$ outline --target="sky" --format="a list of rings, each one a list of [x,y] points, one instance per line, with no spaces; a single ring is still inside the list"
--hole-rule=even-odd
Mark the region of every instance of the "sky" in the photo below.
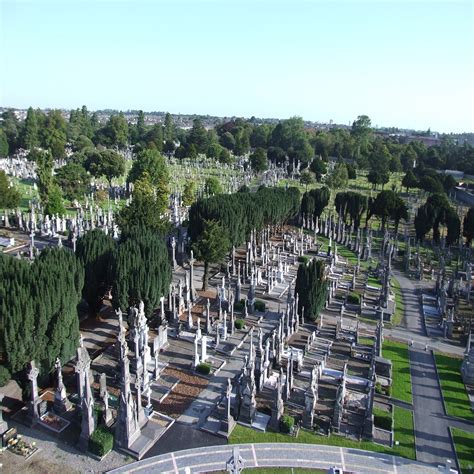
[[[91,110],[107,108],[225,116],[288,118],[296,115],[308,120],[349,124],[359,115],[369,115],[374,126],[392,126],[444,132],[474,132],[474,4],[472,0],[426,1],[292,0],[82,0],[0,0],[0,105],[13,107],[76,108],[85,104]]]

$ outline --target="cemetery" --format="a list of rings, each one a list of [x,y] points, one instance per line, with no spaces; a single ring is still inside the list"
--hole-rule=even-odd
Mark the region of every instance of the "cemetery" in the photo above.
[[[162,453],[182,426],[192,430],[196,445],[186,440],[181,449],[225,444],[258,443],[299,443],[361,449],[428,463],[463,467],[472,461],[464,446],[474,431],[474,354],[472,293],[471,212],[449,196],[407,190],[400,199],[402,174],[394,172],[390,178],[394,190],[377,192],[368,172],[358,169],[356,177],[338,184],[341,162],[329,161],[323,182],[302,183],[307,163],[287,156],[283,162],[269,162],[267,170],[255,170],[256,157],[237,153],[232,162],[220,162],[200,152],[194,159],[178,146],[168,154],[125,147],[119,152],[91,151],[84,172],[93,175],[85,195],[61,200],[51,214],[55,187],[44,176],[55,177],[75,153],[67,148],[61,160],[41,155],[30,161],[24,149],[0,162],[12,190],[21,189],[14,205],[5,205],[1,223],[1,353],[4,418],[0,418],[3,457],[48,457],[43,438],[81,454],[82,469],[110,470]],[[425,450],[419,441],[438,429],[444,434]],[[95,171],[108,160],[113,161],[123,172]],[[434,395],[426,399],[423,382]],[[196,123],[194,132],[208,133]],[[438,407],[444,418],[433,416]]]

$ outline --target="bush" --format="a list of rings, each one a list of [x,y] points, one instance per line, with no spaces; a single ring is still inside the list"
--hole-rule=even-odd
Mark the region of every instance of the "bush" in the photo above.
[[[375,391],[377,394],[381,394],[383,393],[382,391],[382,387],[380,382],[376,382],[375,387]]]
[[[245,304],[244,300],[243,299],[238,302],[234,302],[234,310],[237,311],[242,312],[244,310]]]
[[[291,432],[294,425],[294,418],[288,415],[283,415],[280,421],[280,425],[282,432],[286,433],[290,433]]]
[[[352,292],[348,294],[347,298],[347,302],[350,304],[359,305],[360,303],[360,296],[358,293]]]
[[[235,323],[235,328],[239,330],[243,329],[243,328],[245,324],[244,320],[240,319],[236,319],[234,325]]]
[[[202,374],[206,375],[210,374],[211,370],[211,365],[208,363],[201,363],[196,367],[196,371]]]
[[[256,311],[263,312],[266,310],[266,306],[264,302],[260,300],[256,300],[254,304],[254,307]]]
[[[93,433],[89,439],[89,451],[94,454],[101,457],[108,453],[112,448],[114,439],[112,434],[108,428],[101,426],[100,425]]]
[[[9,370],[4,366],[1,366],[0,364],[0,387],[2,387],[6,385],[10,380],[11,378],[11,374]]]
[[[309,257],[305,256],[299,256],[298,258],[298,262],[302,263],[307,264],[309,260]]]
[[[386,386],[382,388],[384,389],[383,390],[386,396],[391,397],[392,389],[392,387],[390,386]]]

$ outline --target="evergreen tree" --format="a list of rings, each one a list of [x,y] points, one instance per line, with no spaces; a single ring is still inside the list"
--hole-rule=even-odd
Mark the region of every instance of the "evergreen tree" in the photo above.
[[[28,362],[35,359],[45,374],[53,369],[55,359],[59,357],[65,362],[73,356],[79,341],[79,321],[76,307],[80,301],[84,275],[81,264],[69,250],[57,248],[45,248],[32,264],[24,260],[19,260],[0,253],[0,322],[4,329],[1,336],[6,358],[6,365],[12,373],[23,370]]]
[[[300,264],[298,269],[295,287],[295,295],[298,294],[298,313],[301,314],[304,307],[304,316],[312,321],[315,321],[324,305],[327,297],[328,285],[328,281],[325,272],[324,261],[314,259],[307,263]]]
[[[29,107],[27,111],[27,115],[23,126],[23,130],[21,136],[21,147],[30,150],[36,147],[39,147],[40,143],[39,130],[37,117],[36,112],[32,107]]]
[[[9,148],[7,136],[4,131],[0,127],[0,157],[7,157],[9,153]]]
[[[143,300],[146,314],[150,316],[160,303],[160,298],[168,293],[171,280],[171,267],[169,262],[168,251],[163,238],[157,233],[145,228],[136,227],[123,234],[122,239],[115,253],[112,268],[112,276],[113,286],[112,290],[114,307],[125,310]]]
[[[56,171],[56,175],[55,177],[56,181],[62,190],[66,198],[70,200],[79,199],[83,198],[88,192],[90,184],[90,177],[84,168],[80,165],[71,161]]]
[[[145,172],[140,179],[135,182],[131,203],[121,209],[117,218],[118,225],[123,230],[138,226],[144,227],[158,231],[164,231],[168,225],[167,221],[162,217],[168,203],[168,189],[163,187],[165,184],[156,188],[151,184],[148,174]]]
[[[463,221],[463,235],[466,239],[466,246],[470,248],[472,241],[474,237],[474,208],[469,208],[469,209]]]
[[[45,214],[50,216],[57,215],[62,216],[66,214],[66,211],[64,206],[62,193],[61,190],[57,184],[53,184],[49,190],[45,203]]]
[[[402,181],[402,185],[406,188],[407,193],[410,188],[412,188],[417,187],[418,183],[418,181],[416,177],[411,169],[408,169]]]
[[[0,209],[12,209],[16,208],[19,204],[21,199],[21,195],[17,188],[11,184],[4,170],[0,170]]]
[[[95,229],[88,232],[77,240],[76,255],[84,268],[84,285],[82,289],[82,295],[89,307],[90,312],[93,316],[97,315],[102,307],[103,299],[109,286],[108,279],[112,257],[115,246],[112,238],[99,229]]]
[[[193,244],[193,249],[196,254],[197,259],[204,262],[204,270],[202,291],[206,291],[208,286],[208,282],[209,264],[220,263],[224,258],[230,249],[230,243],[227,235],[224,229],[215,221],[204,221],[203,227],[203,231],[198,241]]]

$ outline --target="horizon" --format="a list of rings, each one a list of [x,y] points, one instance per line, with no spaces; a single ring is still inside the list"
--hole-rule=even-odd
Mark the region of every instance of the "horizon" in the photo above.
[[[297,115],[310,122],[349,124],[359,115],[369,115],[374,127],[435,131],[441,133],[474,133],[473,6],[470,1],[438,2],[376,2],[370,1],[300,2],[265,2],[205,1],[151,2],[144,0],[132,3],[127,1],[75,1],[64,4],[57,1],[20,1],[4,0],[1,7],[2,39],[7,74],[2,76],[0,102],[3,107],[24,108],[74,109],[88,103],[91,110],[127,110],[168,111],[176,115],[206,115],[218,117],[253,117],[281,120]]]

